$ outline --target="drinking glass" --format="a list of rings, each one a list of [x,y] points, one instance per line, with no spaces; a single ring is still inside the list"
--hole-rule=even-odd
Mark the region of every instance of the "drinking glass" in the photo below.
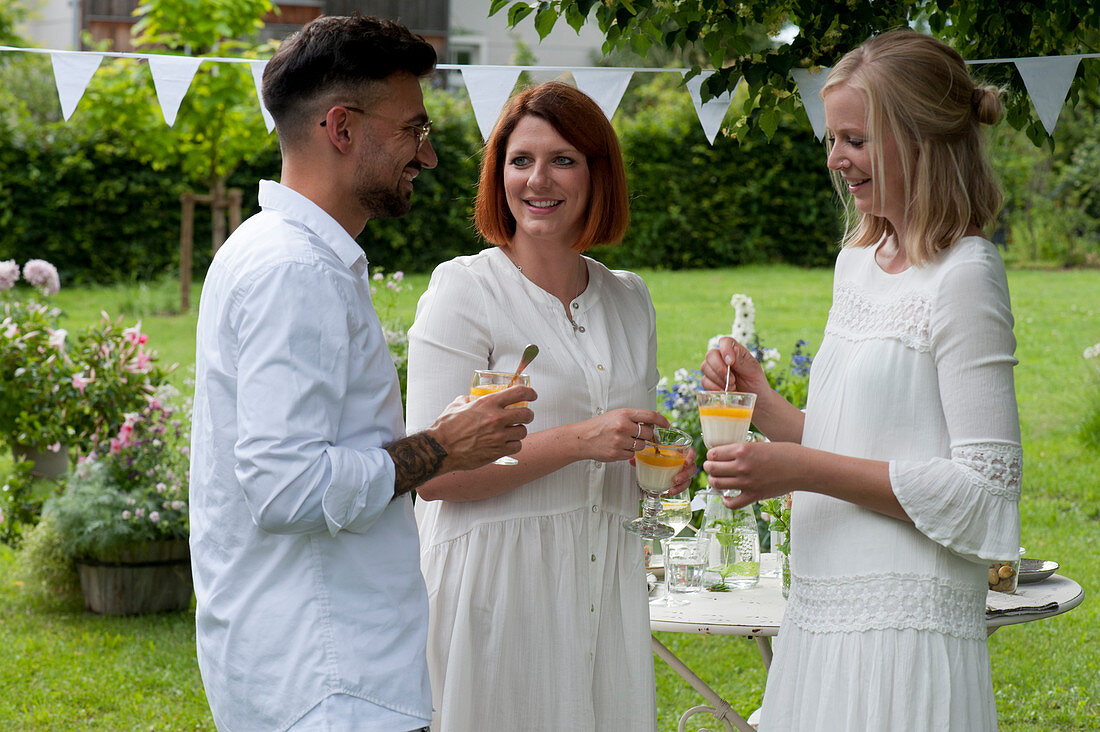
[[[713,391],[700,391],[697,395],[700,421],[705,445],[708,449],[723,445],[746,441],[756,398],[756,394],[741,392]],[[723,495],[734,496],[739,495],[740,491],[729,489],[722,491]]]
[[[673,530],[673,536],[678,535],[691,521],[692,513],[689,499],[679,496],[673,497],[665,497],[661,499],[662,515],[665,520]]]
[[[663,538],[673,535],[673,529],[660,521],[661,507],[660,496],[669,491],[673,486],[675,476],[682,468],[693,440],[689,434],[678,429],[655,427],[653,438],[646,440],[643,449],[635,453],[636,481],[646,495],[643,504],[643,516],[623,522],[624,529],[648,539]]]
[[[486,370],[475,370],[471,381],[470,396],[476,398],[500,391],[511,385],[519,385],[530,386],[530,377],[526,374],[522,374],[516,377],[514,373]],[[519,462],[510,456],[503,456],[494,461],[494,464],[503,465],[515,465]],[[508,407],[522,408],[527,406],[527,402],[518,402]]]
[[[707,563],[707,542],[698,536],[689,538],[666,538],[662,540],[666,589],[666,595],[650,602],[655,605],[674,606],[688,604],[685,595],[701,592],[703,586],[703,577]]]
[[[707,526],[706,533],[710,541],[707,571],[712,584],[722,584],[728,589],[744,589],[752,587],[758,583],[760,574],[760,547],[755,516],[750,507],[735,510],[730,518],[719,518]]]

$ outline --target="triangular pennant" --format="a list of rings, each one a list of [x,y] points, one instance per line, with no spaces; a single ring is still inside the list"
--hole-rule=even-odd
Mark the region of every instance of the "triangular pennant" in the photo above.
[[[180,105],[203,59],[184,56],[167,56],[156,55],[147,57],[157,97],[166,123],[170,126],[174,124]]]
[[[817,139],[821,140],[825,132],[825,119],[823,101],[819,94],[827,79],[829,67],[823,67],[816,71],[798,68],[791,70],[791,74],[796,83],[801,100]]]
[[[89,82],[101,63],[103,56],[99,54],[80,52],[54,52],[50,55],[60,102],[64,120],[68,121],[84,93]]]
[[[696,110],[699,119],[709,143],[712,144],[727,110],[732,101],[732,92],[728,91],[703,103],[701,99],[701,85],[715,72],[711,71],[704,71],[687,81],[686,85]]]
[[[1048,134],[1052,136],[1080,60],[1081,55],[1024,58],[1016,59],[1015,63],[1027,89],[1038,115]]]
[[[254,83],[255,90],[263,118],[265,122],[267,130],[270,133],[274,127],[274,120],[264,104],[262,93],[262,77],[267,61],[262,60],[260,61],[250,61],[249,64]]]
[[[573,70],[572,74],[578,88],[594,100],[604,113],[608,120],[612,118],[619,105],[633,74],[633,70],[613,69],[597,69]]]
[[[521,71],[520,67],[487,68],[464,67],[461,71],[476,120],[483,138],[487,140],[505,103],[512,92]]]

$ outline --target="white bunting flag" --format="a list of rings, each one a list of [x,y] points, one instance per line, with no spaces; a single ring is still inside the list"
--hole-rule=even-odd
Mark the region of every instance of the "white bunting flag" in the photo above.
[[[479,129],[484,140],[488,139],[500,113],[511,93],[522,69],[517,67],[473,67],[461,69],[462,75]]]
[[[173,126],[181,103],[203,58],[181,56],[165,56],[154,55],[147,57],[156,93],[165,121],[169,126]]]
[[[732,92],[728,91],[703,103],[701,99],[701,85],[715,72],[711,71],[702,71],[700,74],[687,81],[686,85],[688,89],[699,119],[709,143],[712,144],[719,129],[722,121],[732,101]]]
[[[1027,58],[1016,59],[1015,64],[1023,80],[1040,119],[1049,135],[1053,133],[1080,60],[1081,55]]]
[[[812,71],[800,68],[791,70],[791,74],[796,83],[801,100],[817,139],[821,140],[825,131],[825,120],[823,102],[820,96],[820,92],[827,79],[829,67],[823,67],[816,71]]]
[[[594,100],[604,113],[608,120],[612,118],[633,76],[633,69],[576,69],[571,71],[578,88]]]
[[[254,83],[255,90],[267,131],[270,133],[274,127],[274,120],[264,104],[262,93],[262,77],[267,61],[251,61],[249,64]]]
[[[78,52],[54,52],[50,55],[64,121],[68,121],[84,93],[89,82],[101,63],[103,56],[99,54]]]

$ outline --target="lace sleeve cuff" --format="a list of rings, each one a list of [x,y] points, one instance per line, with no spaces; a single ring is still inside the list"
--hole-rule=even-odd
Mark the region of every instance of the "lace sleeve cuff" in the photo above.
[[[932,540],[964,557],[979,562],[1013,559],[1018,556],[1020,526],[1018,506],[1022,474],[1022,449],[1017,443],[981,442],[953,446],[951,459],[937,458],[930,461],[891,461],[890,478],[895,495],[918,529]]]

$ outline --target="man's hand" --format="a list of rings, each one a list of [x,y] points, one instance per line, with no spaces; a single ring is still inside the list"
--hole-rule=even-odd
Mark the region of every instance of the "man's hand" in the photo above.
[[[447,453],[439,473],[478,468],[506,455],[511,455],[520,451],[521,441],[527,434],[526,424],[532,422],[534,415],[525,403],[537,399],[537,393],[529,387],[518,385],[477,398],[461,396],[451,403],[426,431]]]
[[[517,453],[527,432],[525,425],[533,420],[533,413],[525,403],[537,399],[536,391],[520,384],[476,399],[465,394],[455,399],[428,429],[388,444],[386,448],[394,462],[396,471],[395,496],[411,491],[431,478],[447,472],[478,468],[506,455]]]

